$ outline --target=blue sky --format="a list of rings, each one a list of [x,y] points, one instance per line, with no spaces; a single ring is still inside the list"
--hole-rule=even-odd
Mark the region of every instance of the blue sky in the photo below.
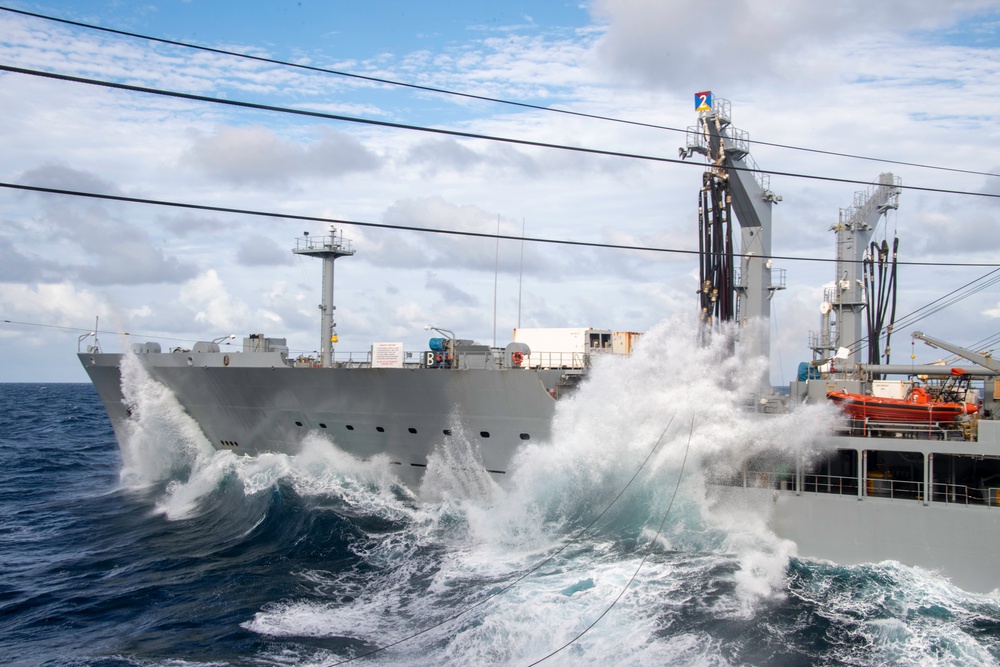
[[[0,5],[175,40],[416,84],[681,128],[695,123],[691,93],[708,88],[732,102],[734,124],[756,140],[993,173],[1000,172],[1000,5],[996,2],[853,1],[827,5],[787,1],[598,0],[574,3],[146,2],[27,3],[5,0]],[[185,101],[1,73],[0,180],[230,207],[462,230],[555,238],[684,249],[695,248],[700,167],[602,157]],[[167,344],[255,332],[287,337],[294,351],[316,349],[319,266],[288,251],[301,231],[324,233],[325,225],[79,200],[0,189],[0,319],[26,324],[0,324],[0,381],[85,381],[74,355],[77,332],[101,316],[102,329],[146,334]],[[506,343],[520,316],[523,326],[581,326],[640,331],[694,308],[695,261],[678,255],[527,245],[505,243],[481,241],[346,227],[359,252],[337,266],[339,352],[364,352],[372,342],[399,341],[416,351],[425,345],[427,322],[485,342]],[[371,83],[102,33],[0,11],[0,64],[203,95],[477,133],[673,158],[684,141],[682,133],[597,121]],[[954,267],[901,269],[900,313],[914,310],[989,270],[960,266],[967,262],[1000,263],[991,232],[1000,221],[998,200],[906,190],[887,232],[899,231],[903,260],[954,263]],[[774,253],[797,257],[832,257],[832,224],[862,186],[774,176],[771,187],[784,198],[775,211]],[[786,383],[799,360],[808,359],[808,332],[818,327],[823,285],[834,279],[829,265],[784,261],[789,287],[774,298],[772,381]],[[752,153],[763,168],[867,181],[890,169],[907,185],[999,193],[997,177],[925,169],[759,146]],[[970,344],[1000,331],[1000,292],[989,289],[917,327],[937,337]],[[106,334],[103,346],[112,350],[132,340]],[[929,348],[915,349],[927,361],[935,358]]]

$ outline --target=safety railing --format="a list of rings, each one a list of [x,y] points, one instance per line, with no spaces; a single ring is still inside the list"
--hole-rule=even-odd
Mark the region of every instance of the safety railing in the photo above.
[[[533,369],[588,369],[592,367],[593,356],[613,353],[611,349],[596,348],[591,352],[533,352],[525,357],[522,366]],[[344,352],[334,351],[333,362],[336,367],[347,368],[367,368],[372,366],[371,350],[357,352]],[[403,353],[404,359],[403,364],[404,368],[417,368],[425,365],[424,358],[426,351],[407,351]],[[320,367],[320,359],[312,355],[301,355],[289,360],[294,365],[300,367]],[[498,358],[503,355],[503,349],[494,349],[494,355]]]
[[[794,474],[786,471],[770,471],[748,470],[744,480],[744,486],[751,488],[768,488],[778,490],[796,490],[796,483]]]
[[[808,474],[804,476],[803,491],[810,492],[857,496],[857,477],[852,477],[814,474]]]
[[[1000,498],[998,494],[1000,490],[994,487],[980,488],[954,484],[942,483],[934,483],[932,487],[932,501],[962,505],[975,505],[1000,506]]]
[[[967,430],[962,423],[958,422],[893,422],[877,421],[869,419],[849,419],[835,426],[834,431],[839,434],[860,437],[883,437],[888,434],[897,435],[906,438],[938,440],[963,440],[967,438]]]
[[[973,487],[959,484],[935,483],[931,485],[932,492],[931,501],[938,503],[1000,507],[1000,487]],[[864,496],[894,500],[925,501],[923,481],[900,480],[869,476],[864,479]],[[725,479],[713,480],[713,484],[749,488],[796,491],[795,475],[782,471],[748,470],[745,475],[741,474]],[[858,477],[815,474],[805,474],[802,479],[802,492],[810,493],[852,496],[858,496]]]

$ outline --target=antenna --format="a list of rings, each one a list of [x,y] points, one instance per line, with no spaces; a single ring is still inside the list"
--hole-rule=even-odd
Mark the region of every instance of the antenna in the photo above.
[[[497,294],[498,272],[499,259],[500,231],[500,214],[497,214],[497,221],[496,244],[495,267],[493,309],[493,347],[496,347],[497,343],[496,339],[497,319]]]
[[[522,217],[522,230],[520,254],[519,277],[518,306],[517,328],[521,329],[521,303],[522,295],[523,273],[524,242],[525,232],[525,219]]]

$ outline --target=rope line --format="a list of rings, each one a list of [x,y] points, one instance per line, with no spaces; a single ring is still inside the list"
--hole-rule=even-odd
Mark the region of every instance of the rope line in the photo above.
[[[513,241],[617,250],[628,250],[687,255],[697,255],[700,251],[682,249],[583,241],[480,232],[362,221],[249,209],[134,197],[5,182],[0,182],[0,188],[129,203],[251,216],[313,222],[369,228],[384,229],[477,238],[509,240]],[[900,266],[998,267],[997,263],[943,262],[900,261]],[[776,260],[825,263],[835,263],[841,261],[835,258],[807,257],[787,255],[768,255],[767,259]],[[749,258],[754,256],[734,252],[734,257]],[[863,260],[849,260],[860,265]]]
[[[87,29],[207,52],[309,71],[328,74],[370,82],[453,96],[578,117],[681,133],[688,130],[659,124],[601,115],[458,91],[333,69],[291,62],[191,43],[100,26],[8,7],[0,6],[0,10]],[[785,144],[754,139],[747,139],[748,143],[810,153],[959,173],[998,177],[999,173],[979,171],[882,158]]]
[[[464,609],[420,631],[407,636],[389,644],[338,662],[329,663],[331,667],[349,663],[373,655],[402,644],[444,625],[477,608],[494,598],[506,592],[550,562],[567,548],[572,545],[600,520],[618,501],[636,479],[660,444],[674,420],[675,414],[670,419],[651,449],[632,477],[610,503],[587,525],[580,530],[554,552],[507,585]]]
[[[635,580],[644,564],[651,553],[660,535],[674,503],[682,480],[690,446],[691,438],[693,434],[694,418],[693,416],[681,466],[672,496],[657,530],[656,534],[649,543],[643,557],[632,576],[622,589],[618,595],[604,611],[586,628],[568,642],[552,652],[530,664],[534,666],[557,654],[574,643],[595,626],[615,606]]]
[[[337,114],[180,92],[30,69],[0,64],[0,71],[127,91],[193,101],[226,105],[241,108],[346,122],[471,139],[476,139],[539,148],[553,149],[609,157],[616,157],[671,164],[690,165],[703,169],[706,165],[682,159],[537,141],[387,121]],[[871,181],[737,166],[729,163],[727,170],[819,181],[867,186],[871,185]],[[909,185],[896,185],[903,190],[992,198],[1000,198],[1000,193],[981,192]]]

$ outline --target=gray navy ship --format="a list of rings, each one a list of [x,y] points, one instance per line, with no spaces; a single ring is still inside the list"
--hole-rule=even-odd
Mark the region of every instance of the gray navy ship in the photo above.
[[[711,487],[712,502],[756,508],[777,535],[797,543],[798,555],[849,564],[892,560],[938,571],[966,590],[988,593],[1000,588],[1000,562],[992,554],[1000,542],[1000,424],[995,419],[999,364],[987,352],[967,349],[917,332],[914,337],[963,359],[951,365],[890,365],[885,358],[895,319],[885,295],[895,288],[895,251],[870,242],[882,216],[899,205],[900,181],[884,173],[832,225],[837,247],[836,279],[820,307],[820,330],[812,337],[813,359],[804,363],[788,391],[777,391],[763,378],[755,399],[745,407],[765,420],[804,405],[837,401],[845,412],[834,432],[818,430],[807,450],[758,454],[741,462],[739,474],[717,475]],[[385,455],[404,485],[418,485],[434,448],[459,435],[475,442],[484,469],[501,480],[520,445],[548,441],[557,402],[577,389],[597,355],[629,353],[639,334],[599,329],[518,331],[506,347],[481,345],[439,328],[425,350],[412,352],[395,343],[376,343],[364,359],[334,359],[334,262],[355,252],[333,227],[328,235],[299,237],[293,252],[323,260],[323,289],[320,358],[292,357],[283,339],[249,334],[240,353],[221,350],[218,340],[165,350],[153,342],[136,344],[126,353],[103,353],[96,339],[78,354],[106,409],[120,444],[128,439],[130,414],[122,389],[122,365],[137,360],[150,378],[168,388],[216,449],[252,454],[271,452],[295,453],[308,432],[330,433],[339,447],[358,458]],[[699,213],[701,336],[708,336],[723,323],[766,322],[773,296],[785,287],[784,272],[774,266],[771,249],[771,213],[780,200],[750,155],[748,134],[731,127],[729,103],[706,92],[695,95],[699,123],[689,129],[682,156],[704,155],[706,163]],[[733,352],[758,358],[770,354],[766,325],[762,335],[744,335]]]

